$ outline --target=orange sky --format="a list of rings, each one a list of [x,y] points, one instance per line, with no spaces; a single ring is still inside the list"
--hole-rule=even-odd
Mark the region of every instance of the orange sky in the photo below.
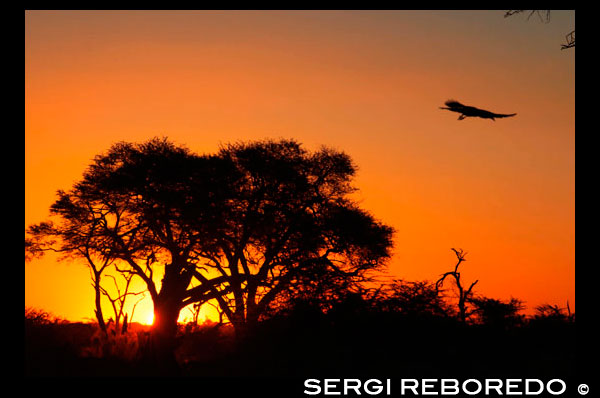
[[[492,298],[521,298],[529,308],[544,303],[575,306],[574,202],[575,156],[574,49],[559,50],[575,23],[573,11],[552,11],[550,23],[523,14],[504,19],[501,11],[29,11],[25,15],[25,226],[45,220],[57,189],[69,189],[93,158],[118,141],[142,141],[162,135],[199,153],[214,152],[222,142],[268,138],[295,138],[311,150],[324,144],[347,152],[360,168],[356,181],[362,206],[397,230],[390,274],[410,280],[434,280],[454,265],[453,246],[470,252],[461,267],[466,283],[479,279],[477,291]],[[93,317],[93,291],[85,264],[58,263],[51,257],[25,263],[25,304],[74,320]],[[517,117],[494,121],[479,119],[456,120],[458,115],[437,108],[448,98],[501,113],[518,113]],[[144,321],[152,310],[149,298],[137,306],[134,320]]]

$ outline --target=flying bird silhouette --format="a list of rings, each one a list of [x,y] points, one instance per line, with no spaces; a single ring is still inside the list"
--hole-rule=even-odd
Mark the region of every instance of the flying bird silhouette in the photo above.
[[[474,107],[464,105],[457,101],[453,100],[449,100],[445,102],[446,107],[439,107],[442,109],[453,111],[461,114],[458,118],[458,120],[462,120],[468,117],[478,117],[495,121],[495,118],[511,117],[516,115],[516,113],[508,114],[499,114],[484,110]]]

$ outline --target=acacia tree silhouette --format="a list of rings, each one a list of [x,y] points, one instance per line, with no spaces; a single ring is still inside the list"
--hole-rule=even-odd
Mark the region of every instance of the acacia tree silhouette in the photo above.
[[[313,153],[303,150],[297,142],[284,140],[279,142],[268,141],[229,145],[221,150],[220,156],[233,164],[240,176],[233,187],[233,198],[225,216],[229,227],[218,231],[220,258],[211,258],[209,265],[225,278],[232,292],[232,300],[219,300],[220,308],[233,323],[240,337],[255,323],[280,294],[315,282],[336,279],[349,283],[363,281],[371,270],[382,267],[390,255],[393,229],[377,221],[367,212],[359,208],[348,196],[355,190],[350,183],[356,169],[346,154],[325,148]]]
[[[325,148],[310,154],[293,140],[265,141],[227,145],[215,155],[197,155],[164,139],[156,138],[141,144],[121,143],[113,145],[107,153],[96,157],[79,182],[68,192],[58,191],[59,199],[51,206],[51,213],[59,219],[57,223],[48,222],[28,228],[31,238],[29,247],[56,247],[65,252],[75,252],[83,237],[72,233],[73,229],[89,231],[84,242],[87,250],[99,259],[115,261],[118,271],[139,276],[145,283],[154,305],[155,322],[151,336],[150,357],[162,364],[173,363],[178,314],[186,306],[214,300],[235,328],[237,336],[241,338],[279,295],[307,281],[302,276],[316,270],[352,281],[364,280],[370,271],[384,266],[390,255],[393,230],[357,206],[348,196],[355,189],[349,184],[356,168],[346,154]],[[157,276],[162,276],[160,287],[154,282]]]
[[[95,248],[99,227],[93,207],[88,207],[90,219],[84,220],[77,217],[65,217],[62,224],[58,226],[50,222],[44,222],[28,227],[29,237],[25,239],[25,260],[29,261],[34,258],[41,257],[48,251],[56,252],[60,254],[59,260],[72,259],[83,259],[90,270],[90,275],[95,294],[94,299],[95,307],[94,311],[99,327],[103,332],[107,333],[107,325],[104,319],[101,303],[103,293],[102,282],[103,273],[114,263],[115,258],[108,253],[100,254]],[[51,213],[58,212],[52,205]],[[64,194],[59,190],[59,197]],[[75,208],[71,207],[71,211],[75,212]],[[61,237],[58,241],[54,237]]]

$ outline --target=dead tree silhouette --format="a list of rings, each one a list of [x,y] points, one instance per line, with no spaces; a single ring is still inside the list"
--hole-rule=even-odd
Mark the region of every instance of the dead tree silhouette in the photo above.
[[[495,121],[495,118],[500,118],[511,117],[516,115],[516,113],[508,114],[499,114],[484,110],[474,107],[464,105],[457,101],[453,100],[449,100],[445,102],[446,107],[439,107],[442,109],[453,111],[461,114],[458,118],[458,120],[462,120],[468,117],[478,117]]]
[[[436,283],[436,289],[439,290],[442,286],[446,277],[451,276],[455,279],[455,283],[458,290],[458,300],[459,318],[461,322],[465,323],[468,315],[466,309],[466,305],[471,299],[473,287],[479,282],[476,280],[465,290],[462,285],[460,279],[461,275],[458,271],[458,268],[463,261],[466,261],[465,257],[467,253],[460,249],[456,249],[452,248],[456,255],[458,260],[453,271],[446,272],[440,277]]]

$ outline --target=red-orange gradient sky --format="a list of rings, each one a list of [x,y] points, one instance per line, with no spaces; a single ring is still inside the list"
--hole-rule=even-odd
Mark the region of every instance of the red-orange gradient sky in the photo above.
[[[462,269],[466,283],[478,279],[477,292],[498,299],[520,298],[530,308],[543,303],[575,306],[574,201],[575,126],[574,117],[575,49],[559,50],[575,23],[574,11],[553,11],[548,24],[526,14],[505,18],[503,11],[26,11],[25,17],[25,226],[45,220],[57,189],[69,189],[95,156],[121,140],[138,142],[162,135],[199,153],[214,152],[222,142],[268,138],[295,138],[311,150],[323,144],[348,152],[359,167],[357,179],[362,206],[397,230],[390,274],[409,280],[433,280],[456,263],[451,247],[460,247],[469,252]],[[59,263],[50,257],[25,263],[25,305],[40,308],[75,321],[93,317],[93,291],[85,264]],[[458,115],[438,108],[449,98],[501,113],[517,112],[517,117],[494,121],[479,119],[456,120]],[[146,321],[152,309],[148,298],[138,306],[133,320]]]

